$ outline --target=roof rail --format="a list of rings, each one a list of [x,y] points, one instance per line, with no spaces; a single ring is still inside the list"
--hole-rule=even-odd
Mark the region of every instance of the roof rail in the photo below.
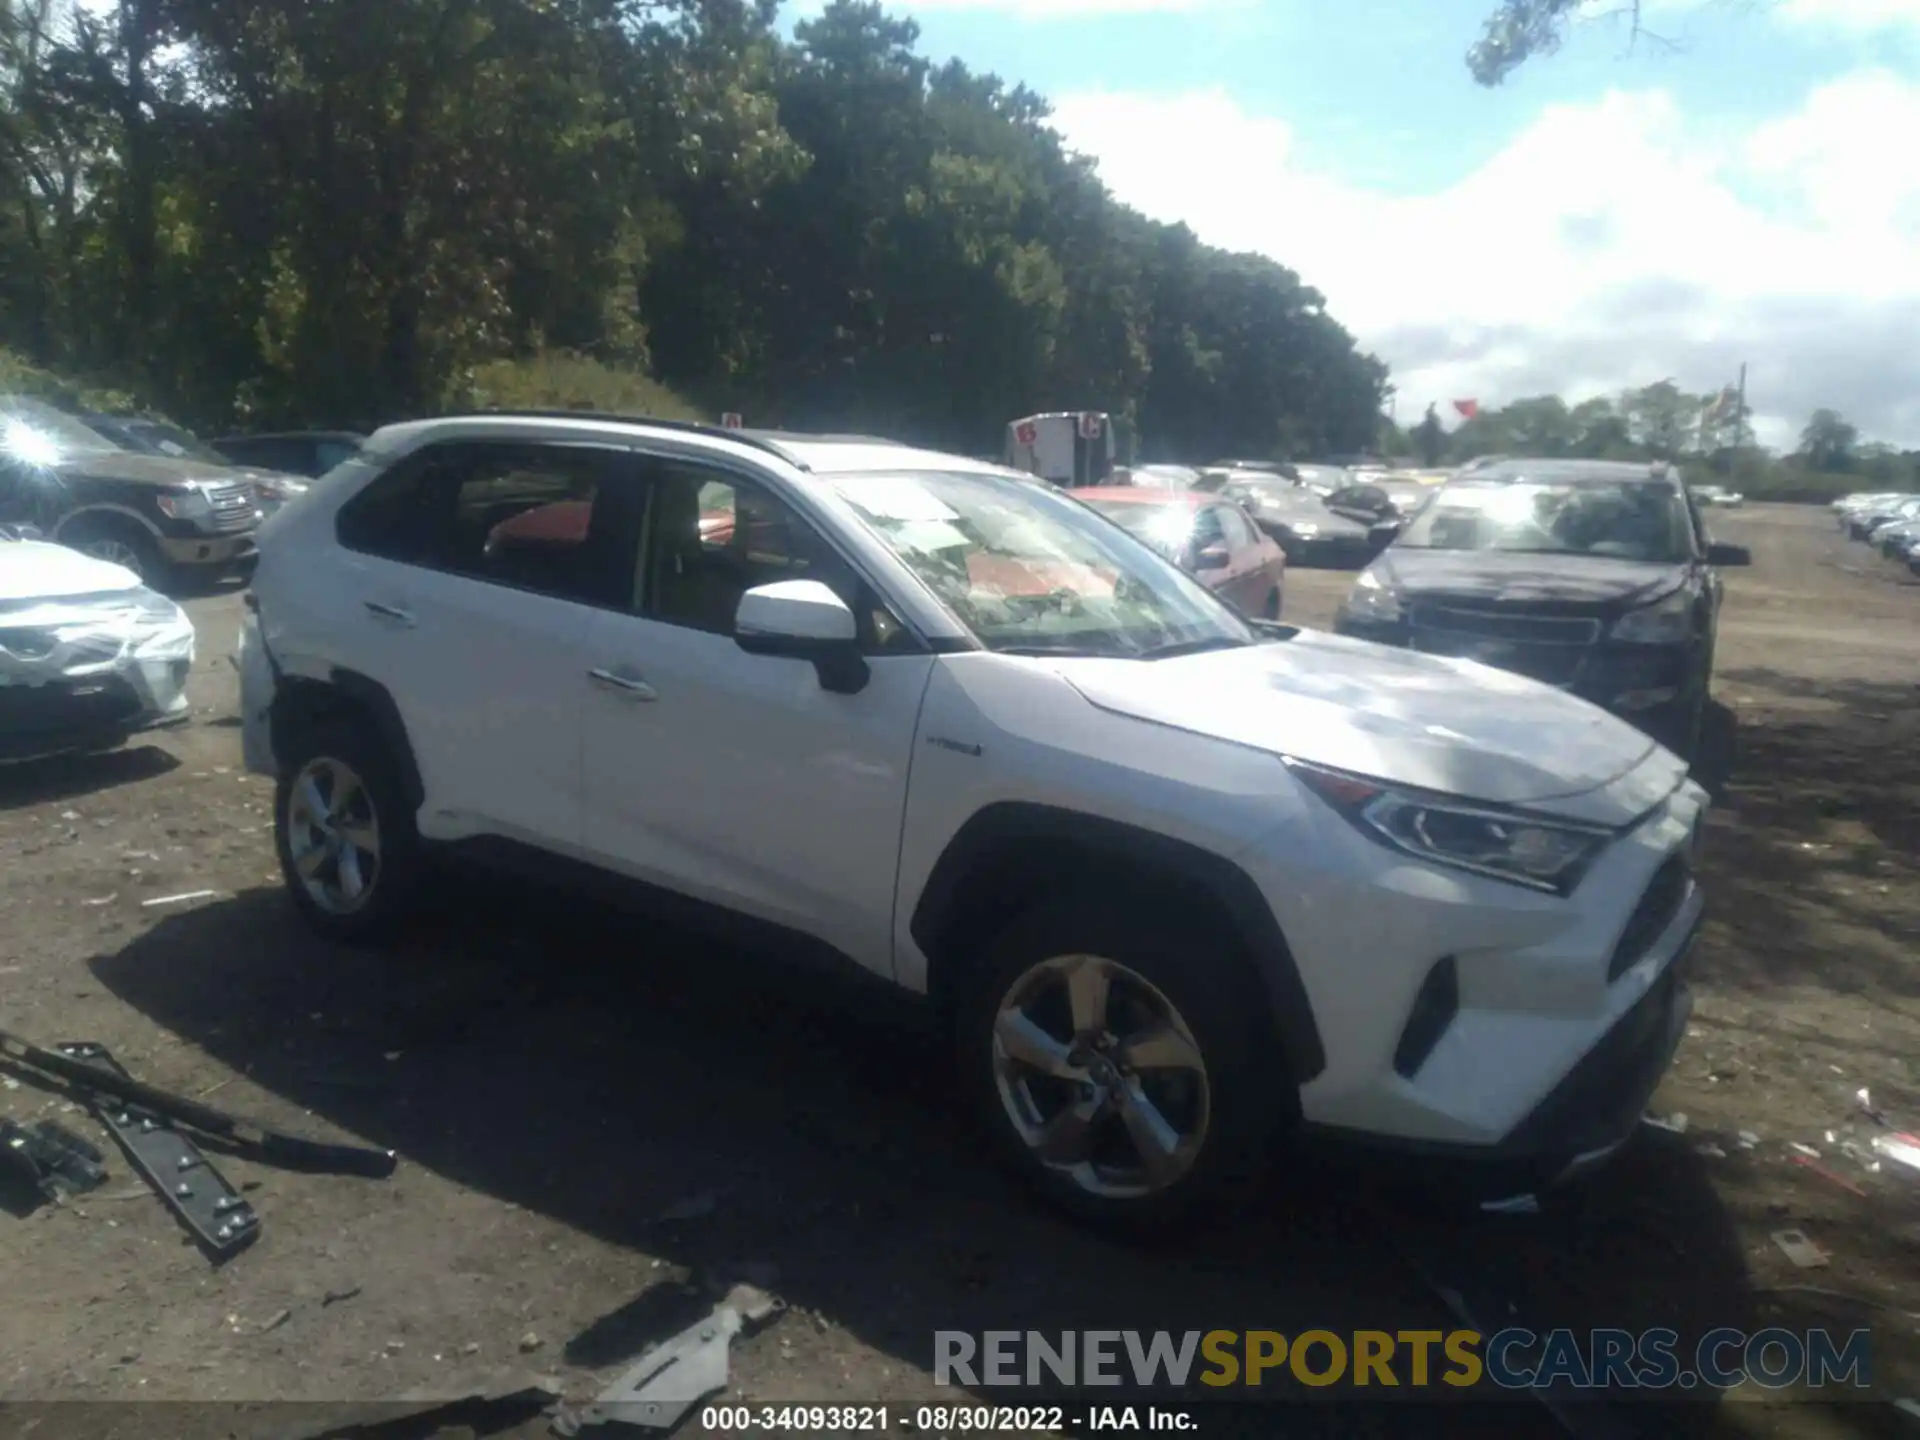
[[[761,450],[804,470],[810,468],[791,451],[759,434],[700,422],[582,409],[544,409],[505,407],[501,408],[450,411],[431,418],[441,419],[469,418],[552,419],[609,422],[647,426],[670,431],[731,440]]]

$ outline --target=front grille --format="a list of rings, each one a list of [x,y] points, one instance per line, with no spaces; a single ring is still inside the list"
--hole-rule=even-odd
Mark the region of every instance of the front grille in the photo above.
[[[1426,653],[1474,660],[1556,686],[1572,686],[1601,628],[1596,619],[1542,616],[1510,611],[1422,604],[1413,606],[1409,613],[1411,648]]]
[[[0,731],[10,743],[64,738],[71,732],[103,729],[138,718],[143,707],[140,697],[125,680],[116,676],[75,680],[59,680],[40,685],[13,684],[0,687]]]
[[[1672,922],[1686,899],[1691,878],[1688,856],[1682,851],[1669,856],[1659,867],[1630,917],[1612,955],[1608,973],[1609,982],[1615,980],[1640,959]]]
[[[212,508],[212,526],[216,531],[225,532],[241,531],[250,527],[255,521],[256,503],[251,487],[239,485],[225,485],[209,488],[206,493]]]

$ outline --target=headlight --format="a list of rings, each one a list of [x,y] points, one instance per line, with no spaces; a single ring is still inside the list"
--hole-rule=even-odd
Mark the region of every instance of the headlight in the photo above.
[[[1623,642],[1646,644],[1669,644],[1685,640],[1692,631],[1692,595],[1683,588],[1654,603],[1628,613],[1615,623],[1610,637]]]
[[[254,482],[256,497],[262,500],[277,503],[286,503],[309,489],[307,482],[289,477],[263,477]]]
[[[162,513],[173,519],[190,520],[205,518],[211,513],[211,504],[203,490],[197,487],[188,487],[163,493],[155,500]]]
[[[1370,839],[1418,859],[1558,895],[1570,895],[1589,866],[1613,838],[1612,831],[1473,804],[1467,801],[1396,790],[1377,782],[1288,759],[1289,769],[1320,797]]]
[[[1343,606],[1350,618],[1379,623],[1397,622],[1401,617],[1401,608],[1390,588],[1371,569],[1360,572]]]

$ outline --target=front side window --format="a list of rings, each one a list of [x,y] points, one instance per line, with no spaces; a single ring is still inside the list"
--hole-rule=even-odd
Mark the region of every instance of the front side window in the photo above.
[[[716,634],[733,635],[740,598],[751,588],[782,581],[808,579],[823,582],[853,610],[863,649],[872,654],[903,653],[917,648],[916,640],[809,522],[782,500],[754,484],[690,462],[661,461],[650,486],[638,611],[644,617]]]
[[[1446,550],[1474,550],[1579,555],[1650,562],[1681,563],[1693,554],[1692,524],[1687,506],[1674,485],[1664,481],[1623,480],[1571,482],[1456,482],[1441,489],[1395,542],[1400,547]]]
[[[913,472],[822,476],[879,539],[987,648],[1010,653],[1059,653],[1139,657],[1170,650],[1253,643],[1257,636],[1245,622],[1148,545],[1128,533],[1129,509],[1145,512],[1141,524],[1168,507],[1111,505],[1112,525],[1086,505],[1037,483],[990,474]]]

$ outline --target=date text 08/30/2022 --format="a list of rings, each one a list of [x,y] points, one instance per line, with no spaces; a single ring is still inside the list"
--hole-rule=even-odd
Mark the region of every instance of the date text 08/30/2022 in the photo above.
[[[970,1404],[912,1406],[877,1404],[873,1405],[709,1405],[700,1412],[701,1428],[708,1433],[807,1432],[836,1435],[897,1430],[921,1434],[1010,1433],[1052,1434],[1064,1430],[1115,1430],[1175,1433],[1196,1431],[1200,1425],[1189,1410],[1151,1405],[1004,1405]]]

